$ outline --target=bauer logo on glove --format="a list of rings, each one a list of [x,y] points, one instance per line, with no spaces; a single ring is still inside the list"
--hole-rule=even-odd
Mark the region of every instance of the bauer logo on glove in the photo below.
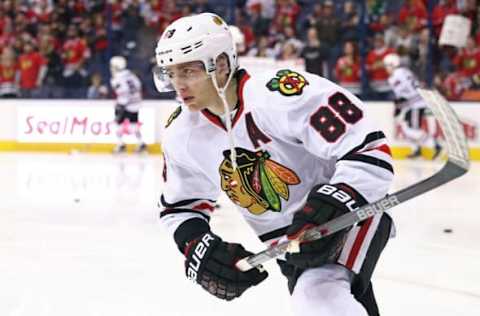
[[[325,223],[330,220],[351,211],[357,210],[359,206],[357,202],[365,203],[366,201],[352,188],[345,184],[321,184],[316,186],[311,190],[304,207],[295,213],[291,226],[287,230],[288,239],[292,240],[291,245],[288,250],[286,257],[288,263],[303,269],[316,267],[335,262],[345,242],[349,228],[320,239],[309,242],[302,242],[302,237],[306,230]]]

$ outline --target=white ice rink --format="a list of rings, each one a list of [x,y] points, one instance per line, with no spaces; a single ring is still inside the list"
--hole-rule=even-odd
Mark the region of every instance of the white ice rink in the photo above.
[[[0,154],[0,316],[238,316],[291,315],[286,283],[275,264],[269,265],[270,277],[260,285],[247,291],[241,298],[229,303],[218,301],[184,278],[182,257],[158,222],[157,200],[161,189],[161,158],[154,156],[64,155]],[[480,196],[480,163],[474,163],[470,172],[462,178],[395,208],[392,212],[397,224],[397,237],[390,241],[374,276],[374,285],[382,316],[473,316],[480,315],[480,211],[477,200]],[[241,242],[255,252],[264,248],[224,198],[212,221],[217,233],[228,240]],[[401,161],[396,163],[396,178],[393,190],[399,189],[431,174],[441,166],[440,162]],[[451,229],[453,233],[445,233],[443,229]]]

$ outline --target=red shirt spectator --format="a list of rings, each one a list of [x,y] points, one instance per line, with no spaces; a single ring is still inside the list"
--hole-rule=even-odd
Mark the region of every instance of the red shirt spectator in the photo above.
[[[46,0],[42,0],[35,3],[32,12],[34,15],[37,21],[43,23],[49,23],[53,12],[53,5]]]
[[[165,0],[167,1],[163,1],[163,7],[161,12],[160,15],[159,23],[160,27],[159,32],[162,34],[167,25],[181,17],[182,17],[182,12],[177,9],[175,1],[171,0]]]
[[[370,80],[376,81],[379,80],[387,80],[389,76],[385,68],[383,63],[383,59],[387,54],[396,52],[395,50],[386,46],[384,42],[383,35],[379,35],[374,39],[374,43],[375,48],[368,53],[366,60],[366,68],[368,72]]]
[[[459,72],[452,72],[446,77],[442,83],[441,89],[443,93],[447,98],[449,100],[460,100],[463,94],[466,90],[470,88],[471,82],[469,78],[463,75]]]
[[[383,35],[377,34],[374,40],[374,49],[369,52],[366,59],[366,68],[370,82],[370,85],[373,91],[381,93],[384,93],[390,90],[390,88],[387,80],[389,76],[387,72],[383,63],[383,59],[387,54],[396,52],[395,50],[386,46],[384,40]]]
[[[289,26],[295,28],[296,22],[301,10],[300,6],[296,2],[296,0],[278,0],[277,3],[276,12],[273,23],[275,30],[279,32],[283,31],[284,27]]]
[[[16,76],[17,72],[19,69],[17,64],[15,63],[8,65],[7,65],[0,63],[0,85],[2,85],[5,83],[14,83],[15,81]]]
[[[44,72],[47,62],[45,58],[38,52],[33,50],[33,45],[30,43],[25,43],[24,48],[24,53],[20,55],[18,60],[20,69],[20,87],[23,89],[33,89],[38,88],[41,81],[41,77],[45,74],[41,73]]]
[[[351,56],[341,56],[337,61],[335,69],[336,76],[337,80],[341,85],[355,83],[360,83],[360,66],[358,60],[352,59]]]
[[[340,85],[354,93],[359,93],[361,84],[360,77],[360,63],[358,54],[357,49],[354,43],[349,41],[344,44],[344,55],[339,58],[336,63],[335,69],[335,73],[337,81]]]
[[[9,33],[5,32],[4,33],[0,35],[0,53],[2,53],[2,52],[5,47],[12,46],[15,40],[14,34],[13,33]]]
[[[117,31],[121,29],[122,27],[122,16],[124,9],[121,3],[121,1],[114,1],[111,5],[111,12],[112,16],[111,21],[111,26],[112,30]]]
[[[428,14],[425,5],[422,0],[407,0],[404,4],[400,10],[399,17],[399,22],[406,25],[411,30],[418,30],[422,28],[426,25]]]
[[[17,77],[19,73],[19,69],[16,60],[14,51],[10,48],[6,48],[2,53],[0,59],[0,96],[17,96],[18,94]]]
[[[0,81],[1,83],[6,82],[13,82],[14,78],[15,78],[15,74],[18,70],[18,65],[15,63],[9,65],[5,65],[0,63]]]
[[[466,76],[472,76],[480,73],[480,47],[476,46],[474,38],[470,37],[467,42],[467,46],[459,51],[457,55],[454,57],[453,62],[457,67],[457,70],[462,74]]]
[[[7,14],[6,16],[0,7],[0,35],[3,35],[5,29],[11,29],[12,25],[12,20]]]
[[[64,42],[63,47],[63,57],[64,63],[66,67],[72,67],[81,66],[85,60],[90,57],[90,52],[87,45],[86,41],[78,36],[78,31],[74,26],[70,26],[67,33],[68,39]]]
[[[360,66],[358,60],[352,59],[352,56],[343,56],[338,59],[336,64],[335,71],[338,82],[342,85],[348,83],[360,83]]]
[[[104,18],[101,14],[97,14],[94,18],[94,23],[95,35],[93,45],[94,50],[97,52],[103,51],[107,49],[108,44],[107,33],[106,24]]]
[[[439,35],[445,19],[447,15],[454,14],[458,14],[459,12],[456,4],[456,0],[442,0],[440,3],[435,6],[432,15],[432,20],[436,35],[438,36]]]

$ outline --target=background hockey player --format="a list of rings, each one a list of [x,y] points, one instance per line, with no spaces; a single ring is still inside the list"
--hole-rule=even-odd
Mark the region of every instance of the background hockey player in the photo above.
[[[434,148],[433,160],[441,153],[441,147],[432,135],[428,128],[433,128],[434,122],[429,122],[434,118],[430,114],[426,104],[417,91],[420,85],[415,75],[408,69],[402,66],[399,55],[392,53],[385,56],[383,61],[389,75],[388,82],[395,96],[394,103],[395,107],[394,114],[398,119],[407,138],[413,143],[415,147],[408,158],[413,158],[421,156],[421,152],[422,146],[429,146]],[[423,129],[421,125],[425,126],[427,130]]]
[[[209,224],[211,212],[220,193],[224,191],[264,243],[268,246],[282,238],[296,239],[305,229],[325,222],[385,195],[393,177],[390,151],[383,133],[370,122],[360,100],[346,90],[325,79],[308,73],[285,69],[252,75],[239,68],[231,34],[223,19],[213,14],[205,13],[179,19],[166,28],[156,47],[157,68],[155,81],[163,89],[162,80],[169,80],[183,102],[168,121],[163,140],[165,168],[163,173],[165,184],[161,199],[161,221],[172,235],[180,251],[185,255],[185,275],[211,294],[225,300],[235,299],[252,286],[257,285],[267,277],[267,273],[254,269],[243,273],[234,266],[238,260],[251,254],[241,244],[223,240]],[[379,315],[370,280],[377,261],[390,235],[392,221],[388,214],[383,214],[323,239],[300,244],[300,252],[288,254],[278,262],[283,274],[287,277],[294,313],[300,316],[317,315]]]
[[[115,56],[110,59],[111,82],[111,86],[116,96],[115,116],[116,130],[116,134],[118,139],[118,143],[114,151],[115,153],[126,152],[126,145],[124,141],[124,136],[133,128],[138,144],[136,151],[140,152],[147,149],[146,144],[142,141],[141,127],[138,120],[138,115],[142,100],[142,86],[138,77],[127,68],[127,60],[122,56]],[[124,124],[128,119],[128,130]]]

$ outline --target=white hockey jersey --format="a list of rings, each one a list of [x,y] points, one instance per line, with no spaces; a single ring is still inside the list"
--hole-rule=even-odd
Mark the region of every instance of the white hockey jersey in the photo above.
[[[140,104],[142,100],[142,87],[141,82],[137,76],[134,73],[127,69],[126,69],[114,74],[111,79],[111,85],[116,95],[116,100],[118,105],[125,106],[127,111],[132,112],[139,112]]]
[[[394,70],[388,79],[388,82],[391,88],[395,95],[395,99],[404,99],[405,101],[401,103],[404,110],[413,109],[419,109],[427,107],[424,101],[416,89],[420,87],[420,85],[415,75],[408,69],[403,67],[399,67]]]
[[[251,76],[241,69],[237,74],[239,102],[233,121],[232,132],[235,140],[237,169],[233,171],[227,131],[220,118],[207,110],[193,112],[184,107],[179,107],[169,119],[163,138],[165,187],[159,204],[161,221],[173,235],[181,223],[194,217],[209,221],[215,202],[222,191],[235,203],[245,219],[264,243],[271,244],[284,235],[293,218],[293,214],[302,207],[310,190],[314,185],[324,183],[345,183],[354,188],[370,202],[385,197],[393,176],[390,151],[384,134],[365,115],[364,106],[360,100],[346,90],[331,82],[315,75],[285,70],[264,73]]]

